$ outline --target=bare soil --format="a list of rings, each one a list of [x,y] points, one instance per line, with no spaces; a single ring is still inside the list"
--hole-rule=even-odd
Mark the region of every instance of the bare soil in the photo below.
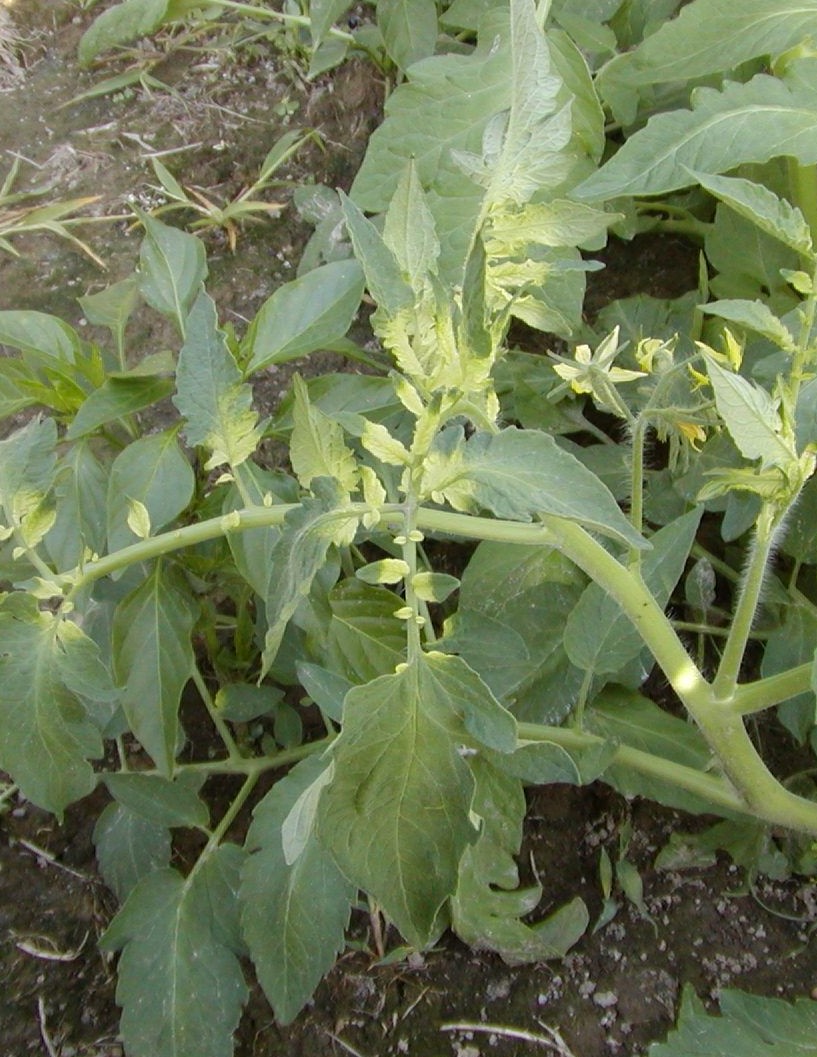
[[[724,858],[709,868],[659,872],[654,859],[672,832],[704,824],[644,802],[628,803],[598,784],[584,789],[555,786],[532,790],[522,865],[545,886],[543,912],[580,893],[596,921],[603,905],[598,865],[602,847],[616,860],[620,828],[628,820],[634,829],[628,855],[643,879],[645,915],[620,893],[617,914],[560,961],[511,969],[493,955],[467,949],[448,935],[432,950],[389,965],[378,965],[365,914],[354,921],[358,949],[349,949],[292,1026],[277,1026],[260,988],[255,986],[237,1037],[236,1057],[409,1054],[413,1057],[520,1057],[559,1050],[533,1038],[556,1028],[564,1039],[563,1057],[641,1055],[674,1021],[681,986],[688,981],[711,1004],[726,985],[789,998],[810,994],[817,984],[817,949],[810,938],[817,918],[817,885],[809,879],[757,883],[751,893],[741,872]],[[0,37],[0,180],[16,156],[22,156],[21,187],[47,187],[50,199],[100,195],[91,208],[99,216],[125,213],[132,202],[149,207],[156,201],[148,155],[157,150],[179,178],[211,195],[229,198],[247,183],[286,123],[321,129],[327,149],[310,148],[287,170],[286,177],[347,187],[379,115],[384,89],[373,69],[354,61],[315,84],[304,81],[296,62],[263,45],[235,54],[211,40],[198,51],[171,51],[152,71],[174,91],[134,91],[62,106],[113,69],[82,73],[75,64],[76,44],[92,14],[67,0],[4,0],[17,39]],[[120,1057],[114,965],[95,945],[116,907],[96,873],[90,833],[105,796],[102,792],[71,808],[62,822],[17,799],[0,821],[0,1056]],[[36,308],[84,325],[76,299],[126,275],[133,265],[140,237],[126,221],[98,222],[80,231],[107,265],[106,272],[68,244],[46,235],[16,240],[20,258],[0,254],[0,309]],[[224,317],[241,328],[278,283],[291,276],[308,231],[289,205],[276,218],[242,233],[234,255],[218,233],[207,237],[213,294]],[[671,297],[695,286],[696,252],[674,241],[644,240],[606,252],[608,267],[592,290],[592,306],[640,290]],[[162,324],[146,312],[130,333],[134,342],[161,348]],[[256,393],[261,406],[271,411],[285,386],[287,372],[269,372]],[[336,364],[330,357],[306,365],[316,373]],[[400,939],[386,934],[391,949]]]

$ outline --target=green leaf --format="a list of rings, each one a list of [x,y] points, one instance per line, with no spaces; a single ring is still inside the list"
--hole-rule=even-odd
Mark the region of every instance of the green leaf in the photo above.
[[[791,604],[786,607],[782,625],[772,631],[767,642],[761,665],[761,674],[766,677],[787,671],[801,664],[809,663],[813,658],[817,641],[817,615],[810,604]],[[777,709],[778,718],[790,733],[802,743],[806,740],[817,721],[817,701],[813,688],[782,703]],[[812,522],[810,536],[814,540],[814,527]]]
[[[61,814],[66,806],[92,792],[97,780],[87,760],[101,756],[104,746],[88,705],[93,702],[113,700],[115,692],[96,645],[75,624],[46,611],[39,611],[35,597],[16,595],[6,599],[0,612],[0,767],[11,775],[25,797],[48,811]]]
[[[422,948],[432,937],[438,910],[455,890],[460,856],[476,836],[469,815],[473,789],[472,775],[458,750],[462,735],[460,681],[453,665],[466,667],[461,660],[438,656],[434,659],[423,656],[393,674],[383,676],[366,685],[351,689],[345,698],[343,731],[332,747],[335,769],[334,781],[324,790],[319,811],[319,836],[349,880],[375,898],[409,943]]]
[[[333,477],[346,492],[352,492],[357,486],[357,464],[353,453],[345,444],[343,430],[339,423],[328,416],[310,403],[308,389],[300,376],[296,374],[292,380],[292,390],[294,395],[293,414],[293,428],[290,443],[290,460],[294,471],[302,485],[307,489],[315,477]]]
[[[344,936],[356,890],[339,872],[332,858],[310,831],[295,862],[286,863],[282,840],[282,828],[297,801],[321,775],[327,766],[324,759],[312,756],[297,765],[271,789],[255,809],[246,844],[251,853],[242,872],[242,925],[259,980],[280,1024],[290,1023],[308,1000],[344,945]]]
[[[115,894],[120,902],[124,902],[128,895],[142,878],[153,871],[168,866],[171,852],[171,835],[167,828],[152,822],[117,803],[107,804],[99,816],[94,828],[93,836],[98,866],[103,879]]]
[[[406,637],[405,623],[394,617],[394,613],[404,604],[402,599],[391,591],[351,580],[344,580],[329,591],[329,601],[332,617],[327,633],[326,658],[333,670],[355,683],[366,683],[379,676],[390,673],[405,659]]]
[[[393,316],[413,301],[412,288],[404,279],[401,273],[401,263],[373,223],[367,219],[355,203],[341,191],[339,193],[346,225],[356,256],[364,272],[366,285],[377,304],[387,315]],[[395,207],[395,218],[399,207]]]
[[[56,520],[45,540],[45,546],[57,570],[71,570],[79,564],[86,549],[92,554],[101,554],[105,549],[106,530],[102,513],[105,507],[108,478],[106,469],[97,458],[89,444],[83,441],[71,446],[60,464],[55,488]]]
[[[317,49],[325,38],[335,22],[351,7],[351,0],[310,0],[309,10],[311,42],[313,49]]]
[[[565,649],[572,663],[585,671],[607,676],[618,673],[643,650],[643,639],[615,600],[598,584],[590,583],[567,621],[565,629]],[[702,516],[702,508],[698,508],[674,520],[650,537],[652,548],[642,559],[641,575],[645,584],[659,605],[664,607],[682,574]]]
[[[253,320],[242,345],[242,352],[249,357],[248,374],[274,363],[282,363],[330,346],[346,334],[357,312],[363,291],[363,275],[360,265],[355,260],[342,260],[323,265],[278,288],[262,306]]]
[[[714,176],[696,172],[692,174],[700,185],[711,194],[769,234],[800,254],[812,255],[812,237],[810,229],[801,211],[764,186],[741,178]],[[817,0],[815,0],[815,18],[817,21]]]
[[[677,81],[687,81],[721,71],[731,71],[748,60],[762,56],[775,57],[817,34],[817,3],[813,0],[745,0],[737,7],[728,0],[696,0],[684,7],[676,18],[666,22],[626,57],[627,61],[616,73],[629,84],[643,85]]]
[[[268,626],[263,657],[262,676],[267,672],[279,649],[286,626],[301,601],[309,592],[313,581],[325,564],[330,546],[334,543],[351,542],[358,524],[358,515],[344,512],[342,508],[343,497],[334,483],[324,478],[316,482],[316,498],[305,498],[300,507],[288,514],[279,536],[270,550],[269,578],[266,596],[266,614]]]
[[[215,850],[207,865],[184,880],[174,869],[155,870],[141,879],[99,942],[106,950],[124,949],[119,961],[117,1001],[122,1007],[121,1031],[128,1053],[135,1057],[233,1057],[233,1038],[248,991],[235,951],[224,941],[230,933],[231,906],[211,900],[208,874],[218,869],[220,856],[232,854],[228,846]]]
[[[458,652],[504,702],[511,702],[518,718],[543,723],[560,723],[576,702],[583,674],[568,661],[563,644],[565,622],[582,593],[586,582],[583,575],[553,548],[513,546],[485,541],[478,546],[462,577],[458,613],[446,623],[442,649]]]
[[[540,901],[542,890],[539,885],[526,889],[519,889],[519,876],[515,858],[520,852],[526,804],[521,783],[491,766],[489,762],[477,756],[470,761],[476,784],[472,810],[482,821],[477,842],[465,848],[460,865],[457,888],[451,902],[453,930],[471,947],[496,951],[509,964],[513,965],[564,957],[568,949],[581,938],[589,922],[588,911],[579,897],[541,922],[531,926],[520,919],[533,911]]]
[[[169,0],[125,0],[100,14],[83,35],[78,46],[78,54],[80,65],[88,67],[100,53],[116,46],[150,35],[164,22]]]
[[[139,303],[139,286],[137,277],[134,275],[115,283],[96,293],[87,295],[78,299],[83,312],[89,323],[98,326],[106,326],[121,344],[127,322]]]
[[[191,641],[195,618],[187,591],[183,589],[180,580],[158,562],[148,578],[117,605],[113,620],[113,654],[116,679],[123,684],[122,703],[130,728],[152,758],[161,774],[171,777],[178,744],[179,726],[178,711],[182,690],[191,676],[195,661]]]
[[[107,500],[107,529],[109,550],[113,552],[136,541],[137,537],[127,525],[131,501],[140,501],[148,511],[153,531],[158,531],[178,516],[190,504],[195,486],[195,476],[189,462],[180,450],[174,430],[140,438],[133,442],[118,455],[111,466]]]
[[[762,301],[752,301],[741,299],[730,299],[711,302],[699,307],[702,312],[739,324],[766,337],[781,349],[787,351],[794,351],[797,344],[794,337],[788,329]]]
[[[594,701],[585,716],[587,728],[614,743],[620,743],[706,773],[711,763],[711,751],[697,728],[685,720],[667,713],[641,694],[618,687],[608,687]],[[715,807],[701,796],[683,790],[672,782],[640,774],[622,764],[612,764],[604,771],[603,780],[627,798],[640,796],[671,807],[694,813],[714,813],[722,816],[727,812],[721,807]]]
[[[185,338],[185,321],[207,275],[206,255],[202,242],[194,236],[166,225],[144,213],[137,212],[145,230],[145,237],[141,246],[139,271],[141,295],[152,307],[175,322],[181,335]]]
[[[780,416],[771,397],[764,389],[735,373],[724,369],[711,357],[706,357],[707,369],[714,391],[717,409],[735,443],[745,458],[752,460],[760,459],[762,467],[776,466],[787,467],[797,458],[792,445],[783,435]]]
[[[363,209],[375,213],[385,211],[410,160],[414,158],[420,183],[426,188],[442,250],[440,272],[454,280],[460,272],[485,192],[479,185],[466,183],[452,156],[452,150],[480,152],[484,128],[492,116],[510,107],[510,70],[507,21],[502,27],[500,47],[495,47],[496,18],[480,38],[478,48],[470,55],[449,54],[431,57],[413,66],[405,81],[392,92],[386,104],[386,119],[372,135],[365,158],[352,187],[351,197]],[[373,289],[375,299],[386,307]]]
[[[280,688],[267,685],[259,686],[255,684],[230,683],[220,688],[216,695],[215,705],[222,717],[235,723],[245,723],[273,712],[283,699],[283,692]]]
[[[812,477],[805,485],[795,506],[788,516],[785,526],[785,534],[781,542],[781,550],[788,555],[800,562],[813,565],[817,564],[817,535],[814,530],[817,519],[817,477]]]
[[[163,827],[193,827],[203,829],[209,824],[209,812],[205,803],[199,798],[198,793],[202,781],[196,778],[191,782],[188,777],[170,781],[157,775],[148,775],[136,773],[107,774],[104,780],[110,792],[119,804],[148,821]]]
[[[66,438],[72,441],[94,431],[100,427],[151,406],[171,394],[174,387],[171,379],[155,375],[111,376],[84,401],[67,431]]]
[[[576,198],[598,200],[628,195],[651,195],[664,194],[689,185],[694,180],[690,172],[721,173],[747,162],[764,162],[782,155],[794,157],[804,166],[817,163],[817,141],[813,134],[817,113],[817,96],[814,92],[790,88],[779,79],[761,73],[745,84],[726,82],[721,91],[710,88],[698,88],[693,95],[693,110],[675,110],[652,117],[644,128],[635,133],[611,159],[572,192]]]
[[[648,1057],[746,1057],[815,1057],[817,1053],[817,1011],[811,998],[799,998],[792,1004],[781,999],[747,994],[738,990],[724,989],[718,993],[721,1016],[709,1015],[689,984],[684,989],[677,1027],[669,1034],[665,1042],[651,1044]]]
[[[559,447],[550,435],[534,430],[506,429],[495,435],[480,432],[463,445],[461,428],[455,427],[440,435],[426,462],[421,487],[424,493],[434,498],[442,496],[457,510],[489,509],[496,517],[527,521],[537,514],[547,514],[571,520],[640,548],[646,545],[642,537],[634,531],[604,484],[572,455]]]
[[[354,684],[347,679],[318,665],[298,661],[296,667],[298,678],[307,694],[329,718],[338,723],[342,721],[343,702],[348,691]]]
[[[715,212],[714,224],[706,233],[704,244],[707,259],[716,273],[709,283],[711,295],[725,299],[752,299],[764,301],[779,314],[795,306],[798,301],[780,271],[797,268],[800,259],[795,253],[724,203],[719,202]]]
[[[34,354],[34,362],[37,362],[38,354],[69,364],[74,362],[79,352],[81,343],[77,334],[70,326],[52,315],[32,310],[9,310],[0,312],[0,345],[6,345],[19,350],[25,354]]]
[[[433,54],[437,40],[437,10],[435,0],[377,0],[376,11],[378,28],[381,33],[387,53],[399,69],[404,70],[413,63]]]
[[[216,308],[209,296],[201,291],[186,321],[186,339],[180,352],[176,376],[176,394],[172,401],[186,421],[185,434],[190,446],[203,446],[212,453],[203,468],[209,470],[226,463],[233,469],[255,452],[261,437],[257,415],[252,406],[252,394],[227,347],[223,333],[218,330]]]

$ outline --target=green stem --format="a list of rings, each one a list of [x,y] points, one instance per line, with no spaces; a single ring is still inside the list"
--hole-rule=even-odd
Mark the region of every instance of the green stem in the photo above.
[[[755,617],[773,543],[777,520],[774,509],[768,504],[763,507],[757,522],[745,576],[742,584],[729,633],[713,685],[714,696],[723,701],[730,699],[737,685],[742,661]]]
[[[609,554],[580,526],[562,520],[558,526],[556,544],[561,551],[618,601],[648,647],[715,754],[723,770],[745,803],[745,810],[770,823],[817,835],[817,804],[789,793],[769,771],[754,746],[743,724],[742,716],[715,694],[687,653],[666,616],[638,576],[627,570]],[[544,518],[546,526],[558,519]]]
[[[647,422],[640,416],[636,421],[632,434],[631,500],[630,513],[630,522],[637,533],[641,534],[643,525],[643,493],[644,471],[644,450]],[[640,561],[640,551],[631,546],[629,556],[629,565],[637,567]]]
[[[12,783],[5,787],[0,794],[0,813],[1,813],[5,804],[13,799],[13,798],[20,789],[17,785]]]
[[[176,764],[174,771],[176,775],[187,773],[209,776],[242,774],[257,778],[267,772],[289,766],[307,757],[324,751],[334,740],[336,735],[332,734],[317,741],[307,743],[289,750],[283,750],[275,754],[261,757],[237,758]],[[157,770],[149,769],[139,773],[150,774],[160,774]]]
[[[246,801],[252,792],[259,778],[259,774],[249,774],[216,828],[211,834],[205,847],[185,880],[185,886],[189,888],[195,876],[217,849]]]
[[[610,763],[629,768],[643,775],[666,782],[702,797],[721,808],[731,812],[747,813],[746,804],[729,783],[724,779],[626,745],[617,745]],[[520,723],[518,727],[519,742],[551,742],[571,751],[579,751],[604,744],[605,738],[573,727],[550,727],[536,724]]]
[[[253,18],[264,18],[294,25],[304,28],[311,28],[311,19],[307,16],[290,14],[266,8],[262,8],[232,0],[208,0],[210,5],[235,12]],[[332,27],[328,31],[327,36],[354,44],[356,40],[353,34]]]
[[[745,716],[765,710],[810,690],[813,667],[813,663],[809,662],[780,673],[742,685],[737,686],[732,696],[731,708],[734,713]]]
[[[229,761],[241,757],[241,753],[226,723],[216,707],[209,689],[206,684],[197,665],[194,665],[192,677],[200,696],[217,731],[228,753]]]
[[[794,158],[788,158],[789,181],[792,201],[799,208],[809,225],[814,243],[817,244],[817,165],[802,165]],[[813,268],[814,261],[807,258],[803,260],[810,272]]]

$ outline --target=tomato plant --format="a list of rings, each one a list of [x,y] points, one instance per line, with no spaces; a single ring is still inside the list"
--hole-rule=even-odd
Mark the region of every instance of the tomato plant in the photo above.
[[[805,29],[777,4],[749,4],[725,47],[719,3],[698,0],[650,35],[643,5],[610,3],[594,36],[585,4],[457,3],[440,13],[442,24],[476,34],[472,49],[420,57],[394,92],[350,193],[332,199],[350,254],[309,269],[269,297],[243,335],[218,325],[202,242],[143,213],[144,239],[135,276],[81,301],[86,317],[112,334],[104,349],[54,317],[34,312],[0,312],[0,341],[19,353],[0,362],[3,414],[41,409],[0,443],[1,571],[9,586],[0,603],[0,763],[26,798],[58,815],[103,783],[112,797],[94,831],[101,871],[124,903],[101,942],[118,951],[123,1038],[132,1055],[228,1054],[247,990],[239,959],[247,954],[280,1022],[294,1019],[337,956],[360,891],[416,949],[431,945],[446,928],[516,964],[561,955],[585,932],[589,914],[578,896],[533,926],[525,920],[543,893],[518,886],[525,784],[608,782],[621,792],[731,819],[754,832],[794,831],[804,864],[817,831],[817,802],[772,774],[747,729],[747,718],[775,709],[796,741],[813,738],[815,681],[814,512],[815,383],[815,59],[796,51]],[[668,305],[640,297],[607,307],[591,329],[581,317],[586,276],[610,229],[629,236],[658,224],[699,239],[703,255],[699,289]],[[383,367],[379,374],[298,377],[273,421],[262,421],[252,403],[253,376],[341,341],[367,292]],[[139,301],[168,317],[178,331],[178,354],[129,349],[127,322]],[[206,754],[185,732],[179,705],[189,685],[220,746]],[[548,357],[509,346],[512,320],[571,343]],[[201,833],[202,851],[186,874],[171,864],[171,831],[182,826]],[[436,568],[429,539],[476,545],[460,576]],[[640,693],[656,663],[692,723]],[[235,780],[235,794],[214,819],[205,793],[216,775]],[[702,523],[742,546],[739,564],[703,544]],[[772,56],[772,70],[729,83],[722,72]],[[285,440],[289,470],[272,469],[267,444]],[[621,123],[618,150],[605,135],[605,103]],[[253,818],[242,843],[233,824],[250,804]],[[774,6],[774,40],[757,26]]]

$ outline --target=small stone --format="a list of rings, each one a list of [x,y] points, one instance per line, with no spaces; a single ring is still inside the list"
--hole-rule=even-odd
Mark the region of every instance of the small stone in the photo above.
[[[618,1004],[618,996],[614,993],[610,991],[604,991],[593,994],[593,1002],[601,1008],[606,1009],[612,1008]]]

